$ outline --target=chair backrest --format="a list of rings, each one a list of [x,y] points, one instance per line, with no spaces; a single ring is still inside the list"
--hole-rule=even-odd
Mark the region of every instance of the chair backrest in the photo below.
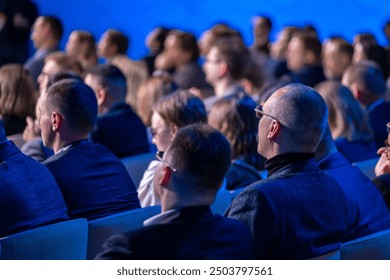
[[[155,157],[155,153],[144,153],[146,154],[142,154],[123,158],[121,160],[125,166],[128,173],[132,179],[136,187],[138,187],[143,175],[149,164]]]
[[[0,239],[0,259],[15,260],[86,260],[88,230],[88,223],[86,219],[81,218],[79,219],[71,220],[48,225],[14,234]]]
[[[137,229],[143,227],[143,222],[147,219],[160,213],[161,211],[161,206],[157,205],[128,211],[112,215],[91,221],[89,222],[88,229],[88,240],[87,259],[94,259],[97,254],[101,251],[103,243],[111,236],[115,234],[123,233],[128,231]]]
[[[340,259],[343,260],[390,260],[390,229],[388,229],[353,240],[342,244],[340,250]]]
[[[371,180],[375,178],[376,177],[375,172],[375,167],[379,159],[380,158],[376,157],[374,158],[362,161],[352,163],[352,165],[357,166],[365,176],[366,176]]]
[[[324,254],[323,255],[312,258],[309,260],[340,260],[340,250],[335,250],[337,251],[334,251]]]
[[[216,197],[214,201],[210,206],[213,213],[223,215],[231,203],[241,191],[245,189],[246,188],[239,188],[241,189],[231,190],[222,189],[217,192]]]

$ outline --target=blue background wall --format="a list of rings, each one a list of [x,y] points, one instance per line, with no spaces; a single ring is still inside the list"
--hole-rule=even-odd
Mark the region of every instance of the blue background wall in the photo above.
[[[301,1],[297,0],[238,0],[189,1],[181,0],[144,0],[68,0],[64,1],[42,0],[35,0],[42,15],[51,14],[58,16],[63,21],[65,28],[65,35],[62,41],[63,46],[69,33],[75,29],[82,29],[91,31],[98,39],[105,30],[109,28],[119,29],[131,38],[131,46],[128,52],[130,57],[137,59],[147,54],[147,50],[144,45],[144,40],[149,31],[159,25],[190,31],[199,36],[205,29],[218,22],[225,22],[240,30],[248,44],[252,43],[251,26],[251,19],[253,15],[262,14],[270,16],[273,20],[274,26],[271,40],[283,26],[292,24],[302,26],[306,24],[313,24],[317,29],[321,39],[334,35],[342,35],[350,42],[356,32],[373,32],[381,44],[386,43],[382,30],[383,25],[390,17],[390,0],[324,0]]]

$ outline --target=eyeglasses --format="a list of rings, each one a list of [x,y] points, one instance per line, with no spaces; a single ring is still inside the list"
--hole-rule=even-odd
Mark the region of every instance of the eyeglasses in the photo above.
[[[163,159],[163,154],[165,153],[161,151],[157,151],[156,156],[157,160],[161,161],[164,164],[170,169],[174,172],[178,171],[176,170],[178,169],[173,168],[167,161]]]
[[[263,115],[266,116],[267,116],[279,122],[280,124],[280,121],[276,118],[271,115],[268,114],[262,111],[262,107],[260,104],[258,107],[253,110],[256,112],[256,117],[260,119],[261,119]]]

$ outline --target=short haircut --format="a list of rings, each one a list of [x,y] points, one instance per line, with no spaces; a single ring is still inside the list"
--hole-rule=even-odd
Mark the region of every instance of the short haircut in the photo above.
[[[126,82],[126,78],[122,72],[119,68],[113,65],[109,64],[102,64],[91,68],[87,70],[87,75],[90,75],[97,79],[99,85],[105,88],[109,88],[108,93],[112,95],[120,95],[124,97],[126,95],[127,87]]]
[[[28,116],[35,116],[35,107],[38,95],[36,95],[32,78],[28,70],[24,69],[22,65],[18,64],[8,64],[0,67],[0,114],[4,117],[16,117],[17,119],[24,120]]]
[[[218,58],[227,64],[229,72],[234,79],[238,80],[242,78],[250,65],[251,59],[250,53],[247,47],[242,40],[236,37],[229,36],[231,37],[223,37],[218,39],[213,43],[212,47],[216,48],[218,52]]]
[[[90,32],[82,30],[77,30],[73,32],[76,34],[77,34],[77,38],[80,44],[85,43],[86,43],[87,46],[86,55],[87,53],[86,57],[92,57],[96,55],[96,41],[94,37]]]
[[[164,97],[158,102],[154,106],[154,112],[158,113],[166,124],[173,124],[179,127],[183,127],[191,124],[198,123],[207,123],[207,113],[203,101],[199,98],[192,94],[186,90],[179,90]]]
[[[61,80],[67,79],[71,79],[78,80],[83,83],[83,79],[78,75],[73,72],[69,71],[62,71],[55,74],[51,75],[48,76],[47,88],[48,88],[53,84]]]
[[[384,95],[386,91],[386,82],[383,74],[379,66],[375,62],[371,61],[361,61],[348,67],[343,76],[343,84],[345,79],[345,83],[349,86],[353,84],[357,84],[365,88],[369,93],[377,95]]]
[[[107,37],[109,43],[114,45],[117,46],[117,50],[119,54],[126,54],[128,48],[130,43],[128,37],[122,33],[118,31],[113,29],[109,29],[106,33]]]
[[[181,50],[185,52],[190,53],[191,55],[190,61],[195,62],[198,60],[199,56],[199,50],[198,46],[197,41],[194,35],[190,33],[177,30],[173,30],[171,31],[170,31],[169,35],[173,35],[176,39]]]
[[[330,42],[334,43],[336,47],[339,52],[344,54],[349,57],[349,58],[352,62],[352,59],[354,51],[353,46],[344,39],[340,37],[333,37],[328,40],[328,42]]]
[[[70,128],[76,133],[89,133],[96,122],[98,110],[97,102],[95,94],[91,88],[84,83],[80,81],[72,79],[66,79],[55,83],[49,88],[46,94],[46,101],[45,105],[54,110],[58,110],[65,118]]]
[[[327,104],[328,112],[328,121],[333,138],[345,138],[351,142],[355,141],[370,142],[373,138],[373,134],[369,122],[367,113],[355,98],[350,90],[339,82],[334,80],[330,80],[319,83],[314,87],[321,95]]]
[[[80,75],[83,74],[83,68],[79,61],[74,57],[70,55],[60,51],[56,51],[51,53],[45,57],[45,64],[49,61],[54,61],[62,71],[72,71]]]
[[[195,124],[183,128],[178,131],[166,153],[175,168],[190,180],[190,186],[196,186],[196,189],[192,189],[187,186],[183,185],[183,192],[199,192],[198,190],[210,191],[216,193],[219,188],[230,165],[231,161],[231,149],[228,141],[223,134],[207,125],[208,124]]]
[[[321,57],[322,47],[322,45],[318,38],[312,35],[303,33],[302,32],[298,32],[293,35],[293,38],[297,38],[302,44],[305,51],[311,51],[314,55],[316,60],[320,61]]]
[[[49,15],[51,16],[42,16],[42,20],[43,19],[45,23],[49,25],[52,32],[53,37],[57,40],[60,41],[63,35],[63,26],[61,21],[58,17]]]
[[[328,116],[326,104],[320,94],[312,88],[301,84],[290,84],[276,91],[286,92],[276,100],[273,100],[269,113],[280,121],[283,127],[282,129],[290,136],[291,145],[302,152],[314,153],[322,137],[327,125]]]

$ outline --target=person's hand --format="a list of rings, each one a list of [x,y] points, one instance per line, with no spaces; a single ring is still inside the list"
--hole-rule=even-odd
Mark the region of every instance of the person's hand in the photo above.
[[[26,119],[27,125],[24,130],[23,133],[23,139],[25,142],[33,140],[41,137],[41,131],[37,120],[35,118],[35,121],[32,117],[28,116]]]
[[[377,152],[380,156],[379,160],[375,167],[375,172],[376,176],[380,176],[381,175],[390,173],[390,153],[389,149],[385,147],[381,147]]]

